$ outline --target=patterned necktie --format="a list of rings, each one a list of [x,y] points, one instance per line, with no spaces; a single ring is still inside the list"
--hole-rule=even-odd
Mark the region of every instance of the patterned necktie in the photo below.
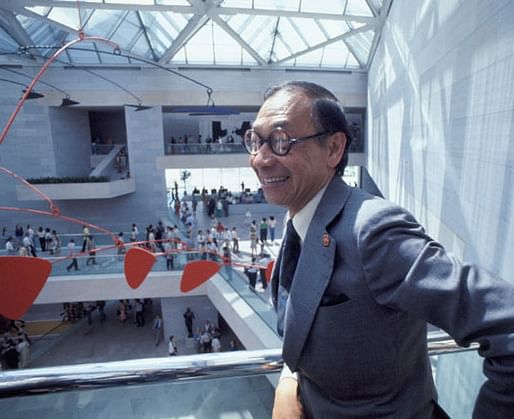
[[[292,282],[298,261],[301,249],[301,240],[293,225],[292,218],[287,223],[286,234],[279,274],[279,284],[289,292],[291,287]]]
[[[280,336],[284,336],[285,332],[286,314],[287,302],[289,297],[289,293],[299,257],[301,249],[301,240],[294,228],[292,220],[289,220],[287,224],[286,235],[283,241],[278,263],[278,284],[276,298],[277,322],[277,330]]]

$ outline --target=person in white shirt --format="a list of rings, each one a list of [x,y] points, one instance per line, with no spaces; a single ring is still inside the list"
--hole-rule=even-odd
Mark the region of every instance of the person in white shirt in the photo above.
[[[274,244],[275,240],[276,224],[276,220],[274,216],[270,216],[269,219],[268,224],[268,228],[269,230],[271,243]]]
[[[123,260],[123,256],[126,252],[125,244],[124,241],[123,236],[123,232],[120,232],[118,236],[116,244],[117,250],[118,258],[120,261]]]
[[[85,224],[83,227],[82,233],[83,237],[82,250],[80,251],[85,252],[87,243],[87,239],[90,233],[89,229]]]
[[[33,243],[33,242],[28,232],[26,232],[24,236],[22,241],[22,245],[26,248],[28,253],[32,254],[32,256],[37,257]]]
[[[70,240],[67,245],[68,252],[68,256],[72,259],[71,263],[66,267],[67,271],[70,271],[72,267],[73,268],[77,271],[79,270],[78,263],[75,253],[75,249],[76,247],[74,239],[70,239]]]
[[[238,236],[237,229],[236,227],[233,227],[231,233],[233,245],[232,251],[233,249],[233,253],[239,253],[239,240]]]
[[[10,236],[9,236],[6,241],[5,245],[5,249],[8,256],[11,256],[16,255],[16,251],[15,246],[13,242],[13,238]]]
[[[131,242],[135,242],[137,241],[137,237],[139,232],[137,227],[136,224],[132,224],[130,235],[130,240]]]
[[[174,337],[172,334],[169,339],[168,348],[169,356],[176,356],[178,352]]]
[[[45,252],[46,248],[45,233],[43,228],[41,225],[38,229],[37,233],[40,245],[41,251]]]
[[[155,339],[155,346],[158,346],[160,342],[161,331],[162,327],[162,320],[160,314],[157,314],[154,320],[153,327]]]
[[[212,352],[221,352],[221,343],[219,337],[215,336],[212,340],[211,344],[212,350]]]

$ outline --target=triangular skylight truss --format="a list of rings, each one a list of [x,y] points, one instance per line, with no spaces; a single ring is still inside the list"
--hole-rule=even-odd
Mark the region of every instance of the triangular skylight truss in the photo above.
[[[100,42],[89,42],[68,50],[61,60],[73,65],[94,64],[127,64],[137,61],[136,56],[167,66],[180,65],[222,67],[299,68],[341,70],[367,70],[386,15],[392,0],[84,0],[3,0],[0,6],[0,54],[17,53],[21,50],[35,57],[48,56],[65,42],[77,38],[80,30],[87,35],[105,38],[119,45],[122,55],[115,55],[112,48]]]

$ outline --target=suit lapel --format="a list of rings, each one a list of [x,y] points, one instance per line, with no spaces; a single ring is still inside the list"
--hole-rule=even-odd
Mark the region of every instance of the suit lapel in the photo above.
[[[327,227],[342,210],[352,190],[338,178],[334,178],[329,185],[319,205],[311,222],[305,239],[290,293],[285,318],[285,332],[283,348],[283,358],[291,370],[296,370],[304,344],[313,322],[322,297],[329,283],[333,270],[336,248],[335,239],[328,234]]]

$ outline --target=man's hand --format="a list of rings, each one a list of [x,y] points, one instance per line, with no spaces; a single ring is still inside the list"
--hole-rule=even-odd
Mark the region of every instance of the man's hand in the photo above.
[[[280,380],[276,388],[272,419],[299,419],[303,418],[303,411],[302,406],[297,396],[298,385],[297,380],[291,377],[287,377]]]

